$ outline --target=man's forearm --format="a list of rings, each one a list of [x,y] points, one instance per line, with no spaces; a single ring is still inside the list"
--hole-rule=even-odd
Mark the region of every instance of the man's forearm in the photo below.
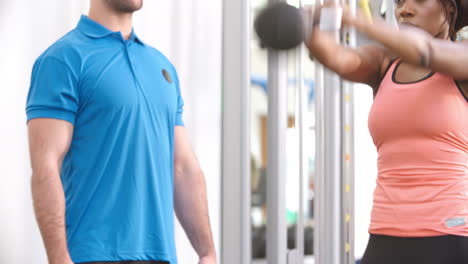
[[[175,176],[175,189],[174,200],[175,212],[185,231],[192,245],[200,258],[208,256],[215,257],[215,252],[210,225],[207,203],[206,187],[204,177],[202,171],[198,171],[184,175]]]
[[[65,202],[63,189],[58,171],[58,169],[43,169],[33,173],[31,184],[34,206],[36,217],[41,233],[47,253],[49,264],[67,264],[72,263],[69,254],[67,244],[65,222]]]

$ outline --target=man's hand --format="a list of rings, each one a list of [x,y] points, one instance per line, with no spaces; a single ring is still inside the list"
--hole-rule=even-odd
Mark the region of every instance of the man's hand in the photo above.
[[[216,264],[216,257],[212,256],[205,256],[200,259],[198,264]]]

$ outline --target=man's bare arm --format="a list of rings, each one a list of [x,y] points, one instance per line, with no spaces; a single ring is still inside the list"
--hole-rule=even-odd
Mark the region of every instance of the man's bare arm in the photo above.
[[[63,159],[69,147],[73,132],[73,124],[62,120],[39,118],[28,121],[28,128],[31,164],[33,173],[31,183],[33,201],[36,217],[50,264],[72,264],[67,245],[65,222],[65,201],[63,189],[60,177],[60,172]]]
[[[176,126],[175,131],[174,186],[174,200],[175,212],[185,231],[193,247],[200,257],[200,264],[216,264],[216,256],[209,219],[207,202],[206,187],[204,176],[197,160],[191,148],[185,127]]]

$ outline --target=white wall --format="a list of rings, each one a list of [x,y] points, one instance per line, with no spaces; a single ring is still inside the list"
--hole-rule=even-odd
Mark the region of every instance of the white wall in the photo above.
[[[0,49],[3,53],[0,59],[0,168],[2,180],[0,187],[0,209],[2,213],[0,220],[0,263],[19,264],[33,263],[44,264],[46,260],[39,233],[34,219],[29,184],[31,172],[29,162],[24,108],[32,65],[36,57],[58,38],[75,26],[81,14],[86,13],[89,5],[87,0],[64,1],[60,0],[0,0]],[[185,119],[195,151],[204,170],[207,181],[210,213],[216,246],[219,248],[220,196],[219,190],[220,178],[220,165],[221,55],[221,0],[185,0],[157,1],[145,1],[144,9],[135,15],[135,32],[147,43],[159,49],[170,58],[178,70],[186,106]],[[196,263],[197,258],[180,226],[176,226],[176,238],[180,263]]]

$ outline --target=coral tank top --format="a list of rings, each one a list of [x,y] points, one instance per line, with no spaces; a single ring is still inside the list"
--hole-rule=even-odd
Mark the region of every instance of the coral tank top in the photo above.
[[[405,237],[414,237],[437,236],[449,234],[463,236],[468,236],[468,103],[452,77],[439,73],[432,73],[420,81],[409,83],[399,83],[394,79],[395,69],[401,64],[398,60],[393,62],[383,79],[370,111],[368,122],[369,129],[378,153],[378,176],[374,193],[369,233]]]

